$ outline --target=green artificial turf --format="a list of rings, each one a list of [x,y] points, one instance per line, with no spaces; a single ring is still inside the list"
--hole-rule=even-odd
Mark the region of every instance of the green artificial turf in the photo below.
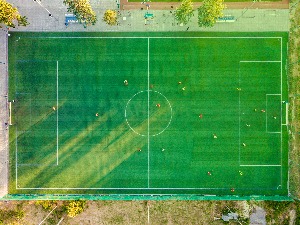
[[[280,101],[288,99],[285,73],[287,33],[281,33],[129,33],[22,33],[12,32],[9,38],[9,98],[17,100],[12,105],[12,120],[14,125],[10,127],[10,194],[186,194],[243,195],[287,195],[287,133],[285,125],[285,105]],[[124,85],[124,80],[128,80],[128,85]]]

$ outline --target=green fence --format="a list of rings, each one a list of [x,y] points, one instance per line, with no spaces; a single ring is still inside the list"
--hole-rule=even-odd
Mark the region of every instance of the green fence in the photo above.
[[[229,195],[225,196],[211,195],[21,195],[8,195],[4,196],[1,200],[79,200],[77,199],[86,200],[159,200],[217,200],[250,200],[259,201],[263,200],[284,201],[292,201],[293,199],[288,196],[261,196],[255,195],[251,196],[247,196]]]

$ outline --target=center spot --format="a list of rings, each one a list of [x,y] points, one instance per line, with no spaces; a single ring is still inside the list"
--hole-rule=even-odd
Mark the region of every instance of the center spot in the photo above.
[[[150,90],[146,90],[137,93],[128,101],[125,109],[125,113],[126,121],[131,130],[138,134],[142,136],[148,136],[146,135],[154,136],[160,134],[167,129],[171,122],[172,118],[172,108],[168,99],[164,95],[159,92]]]

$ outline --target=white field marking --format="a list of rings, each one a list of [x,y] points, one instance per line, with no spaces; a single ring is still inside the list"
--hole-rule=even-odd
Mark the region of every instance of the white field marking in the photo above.
[[[57,77],[56,82],[57,90],[57,94],[56,98],[57,96],[56,107],[56,111],[57,119],[56,117],[57,121],[56,127],[57,129],[57,149],[56,154],[57,158],[56,165],[58,165],[58,143],[59,145],[58,140],[58,132],[59,134],[58,129],[58,95],[59,97],[58,92],[58,67],[59,65],[57,60],[56,65],[56,69]]]
[[[15,155],[16,159],[16,166],[15,170],[16,176],[16,189],[20,189],[18,187],[18,127],[16,122],[16,151]],[[30,94],[30,127],[31,125],[31,117],[32,113],[31,115],[32,110],[31,99],[31,93],[15,93],[18,94]]]
[[[141,134],[135,131],[130,125],[130,124],[127,119],[127,108],[131,100],[137,95],[145,91],[140,91],[138,92],[131,97],[127,103],[125,109],[125,114],[124,112],[125,116],[124,114],[126,122],[129,127],[132,131],[138,135],[142,136],[146,136],[143,134]]]
[[[265,109],[266,113],[265,111],[266,123],[266,133],[268,133],[267,125],[268,125],[267,115],[268,113],[267,104],[268,106],[267,102],[268,104],[267,97],[268,96],[266,93],[266,111]]]
[[[157,91],[153,91],[148,89],[149,90],[141,91],[140,91],[135,94],[131,97],[127,103],[125,108],[125,112],[124,114],[126,122],[129,127],[132,131],[138,135],[143,136],[148,136],[145,134],[141,134],[134,130],[132,126],[131,128],[129,121],[128,123],[127,114],[127,108],[130,102],[135,96],[139,94],[147,91],[148,93],[153,92],[157,93],[164,97],[168,103],[170,108],[170,114],[171,114],[169,122],[165,128],[161,131],[158,133],[150,135],[149,133],[149,136],[156,136],[164,132],[169,126],[172,120],[172,108],[171,104],[167,98],[166,97],[166,96],[161,93]]]
[[[159,94],[161,95],[165,98],[169,105],[170,109],[170,114],[171,114],[169,122],[165,128],[163,130],[156,134],[152,134],[151,136],[156,136],[164,132],[169,126],[172,120],[172,112],[173,112],[171,104],[167,98],[166,96],[161,93],[157,91],[154,91],[154,92]]]
[[[228,189],[231,187],[223,188],[150,188],[144,187],[146,188],[19,188],[17,189],[32,190],[221,190]],[[158,195],[162,195],[164,194],[160,194]],[[137,194],[135,195],[140,195],[138,194]],[[168,194],[167,194],[165,195],[170,195]]]
[[[149,39],[172,39],[277,39],[282,37],[27,37],[25,38],[40,39],[44,38],[47,39]]]
[[[283,66],[282,61],[283,58],[282,53],[282,37],[280,38],[281,40],[280,48],[281,50],[281,92],[280,90],[281,95],[280,104],[281,102],[280,106],[281,104],[281,109],[280,113],[281,115],[280,120],[281,118],[281,123],[279,124],[282,124],[282,95],[283,91],[282,80],[282,64]],[[283,156],[282,155],[282,146],[283,148],[282,143],[282,126],[280,126],[281,128],[281,160],[280,164],[282,165]],[[282,186],[282,181],[283,177],[282,172],[283,174],[283,169],[281,166],[281,184]]]
[[[288,103],[286,103],[286,124],[283,125],[288,125]]]
[[[281,43],[282,41],[282,37],[26,37],[29,38],[36,38],[57,39],[143,39],[148,38],[148,42],[150,38],[175,39],[226,39],[268,39],[281,38]],[[84,190],[89,189],[93,190],[94,189],[144,189],[142,188],[18,188],[21,189],[66,189],[64,190],[71,189],[82,189]],[[146,188],[149,189],[161,189],[166,190],[170,189],[171,190],[176,189],[174,190],[187,189],[204,189],[202,190],[211,189],[228,189],[226,188]],[[17,179],[17,137],[16,139],[16,181]],[[242,166],[282,166],[280,165],[239,165]],[[281,50],[281,80],[282,78],[282,48]],[[262,61],[265,62],[280,62],[278,61]],[[125,112],[125,118],[126,116],[126,110]],[[247,62],[245,61],[240,61],[243,62]],[[282,135],[281,134],[281,138],[282,140]],[[282,145],[282,141],[281,142],[281,147]],[[282,87],[282,83],[281,81],[281,85]],[[148,89],[149,91],[149,86]],[[17,129],[16,132],[17,134]],[[133,131],[136,133],[134,130]],[[282,147],[281,150],[282,152]],[[282,157],[281,160],[282,162]]]
[[[239,93],[239,165],[241,161],[241,150],[240,152],[241,146],[241,124],[240,126],[241,122],[241,109],[240,111],[241,106],[240,101],[241,103],[240,96],[240,90]],[[239,68],[239,87],[240,85],[240,66]]]
[[[239,61],[242,63],[279,63],[282,61]]]
[[[150,82],[150,65],[150,56],[149,41],[149,37],[148,40],[148,61],[147,68],[148,66],[147,72],[148,88],[147,87],[148,93],[148,111],[148,123],[147,127],[148,129],[147,133],[148,147],[148,189],[150,186],[150,92],[149,88]]]
[[[254,165],[249,165],[243,164],[239,166],[246,167],[281,167],[281,165],[258,165],[260,164]]]
[[[270,95],[282,95],[280,94],[266,94],[267,96]]]

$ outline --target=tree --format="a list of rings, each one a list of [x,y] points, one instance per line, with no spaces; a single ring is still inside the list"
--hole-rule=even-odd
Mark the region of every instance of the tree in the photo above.
[[[57,206],[57,201],[53,200],[39,200],[41,201],[37,201],[36,200],[35,205],[41,205],[43,209],[47,211],[47,210],[51,210],[52,209],[56,206]]]
[[[225,3],[224,5],[224,0],[203,0],[203,4],[198,8],[198,23],[199,27],[213,27],[216,22],[217,18],[222,17],[223,15],[223,11],[226,7]]]
[[[116,25],[117,23],[117,12],[114,10],[106,10],[104,14],[103,20],[109,25]]]
[[[18,8],[13,7],[10,3],[6,2],[6,0],[0,0],[0,27],[2,27],[1,24],[5,24],[8,27],[13,27],[17,26],[15,24],[17,21],[17,25],[20,26],[26,26],[30,23],[27,22],[27,17],[25,16],[21,16],[17,9]]]
[[[83,24],[84,27],[91,26],[89,25],[93,25],[96,23],[97,19],[96,15],[91,6],[89,0],[63,0],[63,3],[68,6],[68,12],[72,12],[77,18],[79,22]]]
[[[192,0],[183,0],[180,6],[176,9],[175,14],[175,19],[180,23],[187,24],[190,20],[193,15],[194,15],[193,10],[193,5]]]
[[[78,215],[79,214],[84,211],[86,205],[86,201],[84,200],[76,200],[74,201],[70,201],[68,205],[66,206],[66,210],[69,217],[74,217]]]

